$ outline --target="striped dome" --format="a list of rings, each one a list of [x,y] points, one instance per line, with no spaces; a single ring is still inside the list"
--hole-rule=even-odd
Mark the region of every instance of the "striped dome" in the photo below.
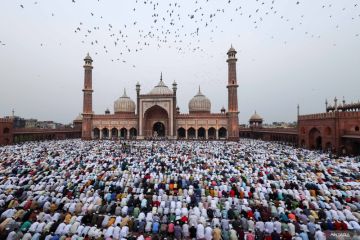
[[[169,95],[173,94],[173,91],[166,86],[162,79],[162,73],[161,75],[160,81],[149,93],[149,95]]]
[[[197,112],[210,112],[211,108],[211,103],[209,99],[204,95],[201,93],[200,86],[198,92],[189,102],[189,111],[190,113]]]
[[[124,92],[123,95],[114,102],[114,112],[117,113],[135,113],[135,102],[129,98],[126,94],[126,90],[124,88]]]
[[[264,119],[258,114],[257,114],[256,110],[255,113],[251,116],[249,121],[261,121]]]

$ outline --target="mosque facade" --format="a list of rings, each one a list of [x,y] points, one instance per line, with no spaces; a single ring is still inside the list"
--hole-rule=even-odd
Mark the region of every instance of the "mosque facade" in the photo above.
[[[202,93],[200,87],[197,93],[188,103],[189,113],[181,113],[177,105],[177,82],[172,83],[171,88],[166,85],[161,76],[159,82],[151,91],[143,92],[139,83],[136,84],[136,100],[132,100],[124,91],[123,95],[115,101],[113,115],[108,111],[103,114],[94,114],[92,106],[92,79],[93,61],[89,55],[85,57],[84,72],[83,105],[83,111],[73,122],[73,128],[63,129],[39,129],[17,128],[11,118],[0,118],[0,146],[25,141],[76,138],[80,137],[85,140],[100,139],[149,139],[153,138],[166,139],[232,140],[236,141],[240,138],[251,138],[281,142],[308,149],[328,151],[341,154],[351,154],[360,155],[360,102],[354,103],[339,102],[335,98],[332,106],[326,100],[326,112],[300,116],[298,107],[297,126],[288,128],[274,128],[264,127],[262,117],[256,112],[249,118],[249,127],[240,127],[238,117],[239,113],[237,93],[238,85],[236,73],[236,50],[231,47],[227,53],[228,75],[227,85],[228,93],[228,109],[222,108],[219,113],[211,113],[211,101]]]
[[[219,113],[211,113],[211,101],[201,91],[200,86],[197,93],[188,103],[189,113],[180,113],[177,103],[177,82],[172,83],[171,89],[165,84],[162,78],[162,73],[158,84],[150,91],[143,94],[140,83],[136,83],[136,101],[133,100],[128,97],[125,90],[122,96],[115,101],[113,114],[108,110],[103,114],[94,114],[92,107],[92,80],[93,60],[88,54],[85,58],[84,71],[83,106],[83,113],[76,121],[81,122],[82,132],[82,139],[86,140],[97,139],[143,139],[156,138],[179,139],[220,139],[237,141],[239,138],[239,117],[237,91],[238,86],[236,74],[236,51],[232,46],[227,53],[228,73],[227,90],[228,88],[228,112],[223,107]]]

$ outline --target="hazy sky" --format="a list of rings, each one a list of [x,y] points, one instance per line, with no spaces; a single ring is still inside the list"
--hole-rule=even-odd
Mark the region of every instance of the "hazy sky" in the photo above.
[[[135,100],[135,85],[139,80],[142,93],[147,93],[158,83],[161,71],[165,82],[170,88],[174,79],[178,84],[178,103],[181,112],[188,112],[188,102],[196,94],[199,85],[212,104],[212,112],[219,112],[222,106],[227,107],[227,51],[232,43],[238,52],[237,70],[240,122],[246,123],[255,110],[269,123],[275,121],[294,121],[296,117],[296,105],[300,104],[301,114],[323,111],[326,97],[332,102],[336,95],[340,100],[344,95],[348,102],[360,100],[360,0],[323,0],[199,0],[195,1],[131,0],[75,0],[75,4],[70,0],[3,0],[0,9],[0,116],[9,115],[14,107],[15,114],[27,118],[33,118],[69,123],[82,111],[83,59],[88,51],[93,59],[93,108],[96,113],[103,113],[107,106],[113,113],[113,102],[122,95],[124,87],[130,97]]]

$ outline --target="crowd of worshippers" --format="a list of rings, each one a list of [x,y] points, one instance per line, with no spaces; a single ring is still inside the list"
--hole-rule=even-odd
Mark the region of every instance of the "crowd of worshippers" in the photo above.
[[[349,234],[351,239],[359,239],[360,227],[360,187],[359,158],[333,157],[328,154],[301,149],[274,143],[255,140],[242,140],[238,142],[214,141],[96,141],[64,140],[60,141],[30,142],[0,148],[0,239],[13,240],[86,240],[90,239],[105,240],[133,239],[146,240],[150,239],[261,240],[293,239],[298,240],[314,239],[319,240],[326,239],[331,232]]]

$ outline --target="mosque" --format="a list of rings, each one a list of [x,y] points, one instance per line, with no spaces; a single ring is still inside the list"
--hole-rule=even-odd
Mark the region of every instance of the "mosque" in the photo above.
[[[122,96],[114,102],[114,113],[111,115],[109,110],[105,110],[105,114],[94,114],[92,107],[92,77],[93,61],[89,54],[85,57],[84,72],[83,105],[83,114],[77,119],[82,125],[82,139],[86,140],[95,139],[143,139],[156,138],[179,139],[212,139],[239,140],[239,131],[237,87],[238,88],[236,73],[236,51],[232,46],[227,53],[228,57],[227,61],[228,65],[228,80],[227,84],[228,94],[228,109],[222,108],[219,113],[211,113],[211,102],[201,91],[200,86],[197,93],[189,102],[189,114],[180,113],[177,103],[177,83],[173,82],[171,89],[165,84],[161,74],[159,83],[152,89],[144,94],[141,90],[141,86],[138,82],[136,85],[136,102],[128,97],[125,90]]]
[[[52,139],[81,138],[85,140],[100,139],[168,139],[173,140],[178,139],[223,140],[236,141],[240,138],[253,138],[268,141],[277,141],[308,149],[331,151],[335,153],[360,155],[360,102],[346,103],[344,99],[341,105],[335,97],[333,106],[326,101],[326,111],[321,113],[300,115],[298,106],[297,126],[289,128],[271,128],[263,126],[263,118],[256,112],[249,118],[249,127],[240,126],[237,93],[238,86],[236,70],[236,50],[232,47],[227,51],[228,77],[227,83],[228,101],[227,111],[224,107],[217,113],[211,113],[211,101],[202,93],[199,87],[197,94],[188,102],[189,113],[180,113],[177,103],[177,83],[173,82],[171,88],[166,85],[161,75],[158,83],[152,90],[142,92],[141,86],[138,82],[135,87],[136,91],[136,99],[132,100],[124,91],[123,95],[115,101],[113,114],[108,110],[103,114],[94,114],[92,106],[92,80],[93,60],[88,54],[84,60],[83,112],[73,122],[73,128],[57,129],[42,129],[16,128],[12,118],[0,118],[0,146],[24,141]]]

